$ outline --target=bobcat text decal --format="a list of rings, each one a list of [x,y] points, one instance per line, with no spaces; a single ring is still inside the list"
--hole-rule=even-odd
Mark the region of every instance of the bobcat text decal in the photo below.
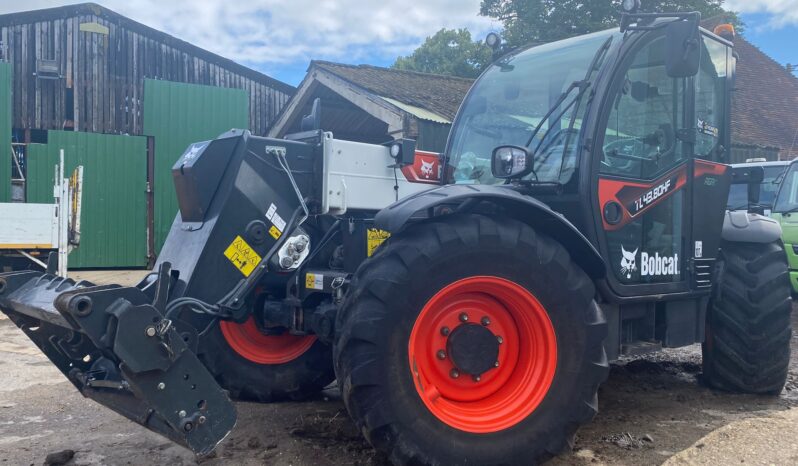
[[[620,262],[620,270],[627,280],[631,280],[634,272],[640,269],[640,277],[661,276],[678,276],[680,273],[678,252],[671,255],[660,255],[658,251],[652,254],[645,252],[640,252],[640,263],[638,268],[637,257],[639,248],[630,252],[621,244],[622,256]]]

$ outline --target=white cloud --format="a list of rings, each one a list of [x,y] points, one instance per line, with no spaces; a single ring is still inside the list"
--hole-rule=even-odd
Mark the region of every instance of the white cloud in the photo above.
[[[798,24],[798,0],[727,0],[723,6],[730,10],[742,13],[765,13],[770,15],[769,26],[777,28],[793,24]]]
[[[277,68],[280,64],[301,62],[316,58],[353,62],[373,57],[389,58],[408,53],[440,28],[469,28],[478,38],[492,27],[490,20],[478,16],[479,0],[385,0],[366,2],[354,0],[251,0],[238,2],[218,0],[172,1],[164,0],[104,0],[103,5],[121,14],[231,59],[260,65],[266,68]],[[24,4],[25,9],[59,6],[70,2],[59,0],[28,0]],[[0,0],[0,13],[20,10],[20,3]]]

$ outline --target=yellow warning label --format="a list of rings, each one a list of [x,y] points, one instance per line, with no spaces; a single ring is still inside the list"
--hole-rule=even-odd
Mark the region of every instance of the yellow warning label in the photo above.
[[[323,284],[324,276],[319,274],[307,273],[306,276],[306,281],[305,288],[315,290],[324,290]]]
[[[247,277],[253,272],[262,259],[250,246],[242,237],[238,236],[235,239],[225,251],[224,254],[231,262],[235,267],[239,269],[242,274]]]
[[[384,230],[371,228],[367,230],[367,256],[371,257],[375,251],[384,241],[390,237],[390,233]]]
[[[269,232],[271,236],[275,239],[279,239],[280,235],[281,237],[281,232],[277,227],[273,225],[270,229]]]

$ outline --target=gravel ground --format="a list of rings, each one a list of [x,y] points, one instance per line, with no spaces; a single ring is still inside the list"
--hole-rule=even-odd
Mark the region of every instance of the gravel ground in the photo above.
[[[600,413],[594,421],[580,430],[574,451],[550,461],[552,465],[725,464],[797,464],[798,456],[798,410],[792,408],[798,405],[798,339],[793,338],[794,361],[787,387],[778,399],[723,393],[710,390],[700,383],[700,348],[696,346],[659,353],[613,365],[609,380],[600,391]],[[0,319],[0,464],[43,464],[47,455],[69,449],[76,452],[69,465],[198,464],[192,453],[82,397],[49,362],[4,316]],[[369,447],[351,422],[334,388],[309,402],[262,405],[238,402],[239,423],[213,456],[199,461],[202,465],[255,464],[293,465],[384,464],[384,460]],[[133,284],[142,276],[141,272],[126,273],[122,281]],[[102,282],[95,273],[77,277]]]

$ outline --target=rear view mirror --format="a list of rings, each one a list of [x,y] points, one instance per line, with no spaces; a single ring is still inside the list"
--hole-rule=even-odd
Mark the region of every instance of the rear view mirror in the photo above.
[[[674,78],[685,78],[695,76],[699,70],[701,55],[701,48],[699,26],[697,22],[690,20],[681,20],[669,23],[666,29],[666,70],[669,77]]]

